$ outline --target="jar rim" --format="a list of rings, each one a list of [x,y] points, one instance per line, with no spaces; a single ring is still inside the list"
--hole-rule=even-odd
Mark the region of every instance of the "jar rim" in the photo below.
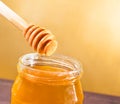
[[[64,55],[58,54],[53,55],[49,56],[41,56],[40,54],[36,53],[28,53],[30,54],[26,54],[21,57],[20,56],[19,62],[22,66],[27,68],[28,70],[29,68],[29,72],[32,71],[36,72],[37,74],[34,74],[38,77],[37,75],[39,73],[40,74],[39,79],[41,76],[41,78],[45,77],[41,75],[45,75],[45,74],[49,76],[50,77],[46,80],[54,81],[58,80],[54,78],[58,76],[59,76],[60,79],[60,77],[64,79],[61,80],[67,80],[65,79],[69,80],[67,79],[71,80],[75,78],[80,75],[80,74],[82,71],[82,67],[80,63],[76,60],[70,57]],[[68,71],[59,72],[58,70],[57,72],[42,70],[37,70],[31,67],[31,66],[35,66],[33,65],[46,65],[54,67],[63,68],[67,70]]]

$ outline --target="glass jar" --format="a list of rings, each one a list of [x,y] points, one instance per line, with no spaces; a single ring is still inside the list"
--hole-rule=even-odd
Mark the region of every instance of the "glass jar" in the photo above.
[[[18,75],[12,87],[12,93],[11,100],[11,104],[82,104],[83,100],[83,93],[81,85],[80,80],[82,69],[79,63],[69,57],[60,55],[47,56],[40,56],[39,54],[35,53],[30,53],[32,54],[27,54],[21,57],[19,60],[17,68],[18,68]]]

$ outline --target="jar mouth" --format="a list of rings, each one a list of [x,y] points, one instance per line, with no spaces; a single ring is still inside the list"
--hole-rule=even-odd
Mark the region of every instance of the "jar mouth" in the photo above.
[[[39,80],[43,79],[47,81],[58,81],[72,80],[80,75],[82,71],[82,68],[79,62],[76,60],[70,57],[58,54],[57,54],[50,56],[41,56],[40,54],[36,53],[29,53],[31,54],[27,54],[21,57],[20,56],[19,63],[20,65],[21,63],[22,68],[18,68],[19,70],[19,72],[23,72],[27,74],[27,76],[29,75],[30,77],[39,79]],[[39,70],[35,67],[33,66],[48,66],[53,67],[58,69],[54,71],[48,70]]]

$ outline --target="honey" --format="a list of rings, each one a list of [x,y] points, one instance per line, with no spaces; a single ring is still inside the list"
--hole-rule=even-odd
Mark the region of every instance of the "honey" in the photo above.
[[[81,84],[80,80],[82,72],[82,70],[78,62],[68,57],[59,55],[49,56],[51,57],[41,56],[36,53],[30,53],[32,54],[23,55],[25,56],[21,57],[18,63],[18,75],[13,85],[12,89],[11,104],[82,104],[83,100],[83,93]]]

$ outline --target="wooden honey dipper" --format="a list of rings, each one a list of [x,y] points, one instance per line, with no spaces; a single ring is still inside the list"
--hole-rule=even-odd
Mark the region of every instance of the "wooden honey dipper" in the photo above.
[[[38,27],[40,26],[30,25],[22,18],[13,11],[1,1],[0,2],[0,15],[4,16],[4,17],[17,27],[22,31],[24,32],[24,36],[26,40],[27,40],[31,47],[33,47],[35,51],[36,51],[42,55],[46,55],[48,56],[52,54],[53,54],[57,47],[57,40],[56,42],[55,37],[50,31],[43,28]]]

